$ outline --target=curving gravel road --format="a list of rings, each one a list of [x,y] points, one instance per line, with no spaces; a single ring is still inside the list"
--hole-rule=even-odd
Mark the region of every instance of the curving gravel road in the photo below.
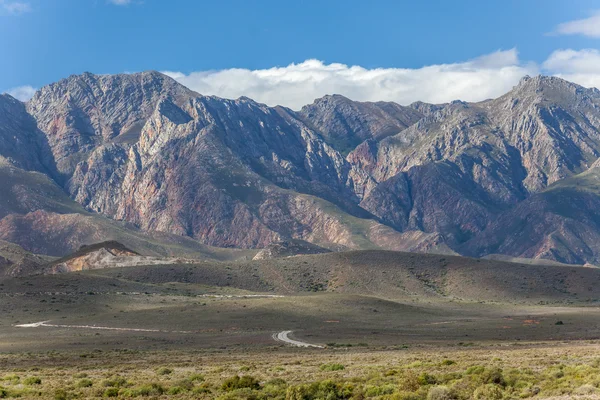
[[[283,331],[272,335],[273,339],[277,341],[279,341],[298,347],[305,347],[324,348],[324,346],[317,345],[291,339],[288,335],[292,333],[292,331]]]
[[[76,325],[54,324],[50,323],[50,321],[42,321],[40,322],[30,323],[13,325],[14,327],[21,328],[38,328],[45,327],[56,328],[79,329],[115,330],[116,331],[148,332],[175,333],[195,333],[192,331],[169,331],[154,329],[132,328],[122,328],[102,326],[92,325]],[[324,346],[313,344],[292,339],[289,336],[293,331],[288,330],[273,334],[272,336],[274,340],[292,345],[292,346],[308,348],[324,348]]]

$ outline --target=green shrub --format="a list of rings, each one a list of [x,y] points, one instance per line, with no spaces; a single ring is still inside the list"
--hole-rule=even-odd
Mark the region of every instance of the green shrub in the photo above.
[[[436,384],[437,382],[436,378],[432,375],[425,372],[423,372],[420,376],[419,374],[418,381],[419,385],[423,386]]]
[[[129,385],[127,381],[124,377],[118,376],[114,376],[104,381],[103,382],[103,386],[108,387],[112,387],[117,388],[130,386]]]
[[[365,390],[364,394],[368,397],[374,397],[393,394],[396,390],[396,386],[389,384],[388,385],[378,386],[368,386]]]
[[[255,389],[260,389],[260,385],[258,380],[251,376],[243,376],[241,377],[237,375],[227,379],[223,382],[222,386],[222,390],[227,391],[231,391],[244,388]]]
[[[287,383],[284,379],[280,378],[276,378],[269,380],[266,384],[266,385],[279,386],[283,386],[287,385]]]
[[[176,395],[184,392],[186,389],[180,386],[172,386],[174,387],[169,388],[167,392],[167,394],[172,395]]]
[[[486,384],[480,386],[475,390],[473,394],[473,398],[479,400],[501,400],[503,397],[503,393],[502,389],[498,386],[493,384]]]
[[[26,385],[40,385],[42,382],[41,378],[33,376],[34,377],[28,377],[22,382]]]
[[[412,392],[401,391],[394,394],[388,399],[392,400],[423,400],[423,398],[420,394]]]
[[[317,382],[307,385],[292,386],[287,389],[286,394],[286,400],[315,400],[319,399],[336,400],[342,400],[351,398],[355,388],[351,385],[344,385],[338,384],[330,380],[324,380],[326,381]]]
[[[460,380],[453,384],[451,388],[452,392],[456,398],[461,399],[471,399],[474,392],[480,384],[478,376],[468,375],[466,377]]]
[[[501,386],[505,386],[505,382],[503,374],[501,369],[497,368],[487,369],[481,374],[482,381],[487,384],[495,384]]]
[[[8,397],[9,393],[8,392],[5,388],[1,387],[0,388],[0,398],[4,398]]]
[[[205,384],[199,386],[194,388],[192,391],[195,394],[204,394],[211,393],[211,391],[207,385]]]
[[[156,373],[159,375],[168,375],[172,373],[173,371],[171,368],[163,367],[156,369]]]
[[[413,371],[403,372],[401,379],[399,381],[399,387],[402,391],[409,392],[413,392],[419,389],[420,386],[418,377]]]
[[[261,398],[268,399],[281,399],[285,398],[286,391],[288,386],[286,381],[280,378],[275,378],[265,383],[263,387],[261,388],[262,396]]]
[[[445,384],[449,382],[456,381],[462,378],[463,376],[464,375],[460,372],[448,372],[450,373],[445,373],[438,376],[437,379],[437,383],[441,384]]]
[[[206,379],[205,378],[202,374],[192,374],[186,378],[186,380],[193,383],[194,382],[202,382]]]
[[[93,386],[93,381],[89,379],[85,378],[80,380],[79,380],[76,385],[77,388],[85,388]]]
[[[55,392],[54,396],[54,400],[68,400],[69,397],[67,392],[63,389],[57,389]]]
[[[103,393],[103,397],[117,397],[119,393],[119,389],[115,387],[109,387],[111,388],[107,388]]]
[[[455,363],[455,361],[447,359],[446,359],[441,362],[441,365],[446,366],[454,365]]]
[[[220,396],[215,399],[217,400],[260,400],[257,392],[251,389],[244,388],[242,389],[238,389],[234,391],[225,393]],[[269,397],[263,397],[259,397],[266,400]]]
[[[159,396],[165,393],[165,389],[161,385],[157,383],[153,383],[148,385],[144,385],[136,388],[131,391],[133,396]]]
[[[344,370],[345,368],[345,366],[341,364],[333,363],[329,363],[331,364],[324,364],[320,366],[320,370],[323,371],[335,371]]]
[[[472,366],[468,368],[467,367],[466,374],[471,375],[478,375],[484,372],[485,370],[486,369],[482,366]]]

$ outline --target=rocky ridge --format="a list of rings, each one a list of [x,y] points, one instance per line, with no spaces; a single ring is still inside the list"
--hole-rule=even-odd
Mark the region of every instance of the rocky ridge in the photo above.
[[[268,107],[246,98],[231,100],[197,94],[158,72],[105,76],[86,73],[44,87],[25,105],[5,95],[0,97],[0,155],[4,164],[0,172],[28,176],[28,185],[13,184],[10,196],[0,194],[0,239],[20,242],[26,249],[50,253],[39,245],[49,235],[48,224],[82,232],[82,219],[103,215],[146,233],[185,237],[212,246],[236,248],[264,248],[277,241],[303,240],[330,250],[378,248],[482,256],[499,253],[514,257],[533,257],[580,264],[600,261],[600,250],[594,244],[600,231],[592,209],[597,206],[594,166],[600,155],[600,93],[554,77],[526,77],[506,96],[478,103],[454,102],[442,105],[416,103],[406,107],[391,103],[358,103],[338,95],[326,96],[296,112],[283,107]],[[529,240],[515,240],[514,230],[526,233]],[[23,239],[23,231],[29,232],[36,245]],[[45,192],[53,193],[54,203],[47,201]],[[53,254],[66,254],[67,247]]]

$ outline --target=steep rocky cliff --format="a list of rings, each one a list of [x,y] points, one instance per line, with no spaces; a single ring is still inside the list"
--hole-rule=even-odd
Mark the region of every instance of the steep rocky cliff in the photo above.
[[[367,141],[358,146],[347,158],[350,162],[368,172],[378,184],[360,203],[363,207],[398,229],[415,229],[444,233],[450,245],[455,248],[483,231],[504,212],[556,182],[584,171],[598,158],[600,147],[600,92],[595,89],[587,89],[557,78],[539,77],[532,78],[526,77],[512,91],[498,99],[475,104],[454,102],[433,112],[402,132],[378,142]]]

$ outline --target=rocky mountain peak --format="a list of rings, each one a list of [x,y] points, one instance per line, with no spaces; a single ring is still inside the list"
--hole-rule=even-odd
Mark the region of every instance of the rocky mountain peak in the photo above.
[[[595,102],[600,101],[600,92],[596,89],[589,89],[558,77],[538,75],[534,77],[525,76],[520,81],[518,85],[505,95],[501,97],[496,101],[508,98],[523,102],[548,103],[553,103],[566,106],[578,105],[584,102]]]
[[[440,110],[444,107],[445,107],[445,104],[434,104],[426,103],[421,101],[417,101],[410,104],[408,107],[412,108],[416,110],[425,116],[428,116]]]
[[[346,97],[342,95],[338,94],[329,94],[315,100],[312,104],[313,106],[330,107],[340,105],[344,103],[351,103],[352,101]],[[304,107],[310,107],[309,105]]]
[[[363,141],[371,138],[379,140],[397,133],[405,129],[423,117],[422,113],[416,109],[402,106],[392,102],[359,102],[353,101],[341,95],[327,95],[302,108],[298,115],[310,126],[320,132],[326,142],[341,153],[345,155],[349,153]]]
[[[27,110],[36,120],[39,128],[46,133],[59,172],[67,179],[73,172],[82,155],[89,153],[99,146],[114,141],[126,144],[136,143],[143,126],[161,100],[167,97],[175,104],[180,105],[199,95],[164,74],[153,71],[133,74],[97,75],[86,73],[72,76],[41,88],[27,104]]]

